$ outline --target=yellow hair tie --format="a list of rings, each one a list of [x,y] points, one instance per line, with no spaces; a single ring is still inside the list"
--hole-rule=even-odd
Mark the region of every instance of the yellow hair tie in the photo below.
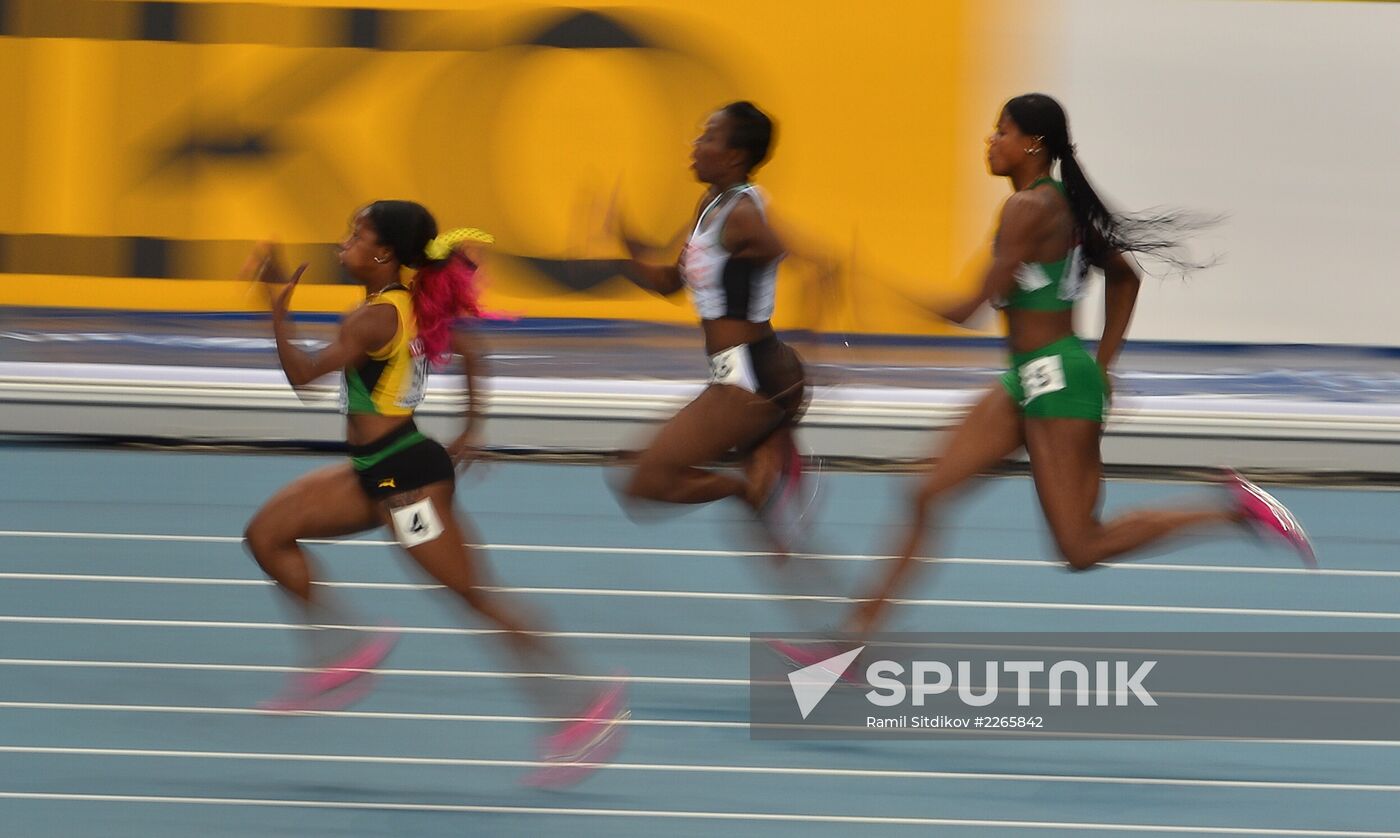
[[[441,234],[428,242],[425,249],[425,253],[428,258],[435,261],[446,259],[458,245],[468,242],[482,244],[492,244],[496,241],[491,234],[476,228],[457,228]]]

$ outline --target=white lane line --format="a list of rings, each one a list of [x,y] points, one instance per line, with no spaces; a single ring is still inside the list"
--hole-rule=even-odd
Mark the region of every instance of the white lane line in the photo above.
[[[1400,620],[1400,612],[1168,605],[960,599],[923,599],[897,598],[890,601],[898,605],[961,608],[1159,614],[1300,618],[1307,619],[1381,620],[1388,621]],[[739,601],[809,601],[830,602],[856,601],[827,596],[623,589],[556,587],[509,587],[489,587],[494,592],[556,595]],[[141,621],[125,619],[0,616],[0,622],[95,622],[99,624],[202,625],[233,628],[242,627],[285,627],[281,625],[249,622]],[[405,632],[427,632],[450,633],[462,630],[401,628]],[[571,636],[562,632],[557,636]]]
[[[682,685],[687,686],[722,686],[747,687],[750,683],[749,679],[664,676],[622,675],[585,675],[530,672],[526,673],[491,671],[378,668],[370,671],[382,676],[425,677],[513,680],[531,678],[546,678],[587,682]],[[278,665],[82,660],[65,660],[0,658],[0,666],[67,668],[239,672],[291,674],[314,671],[310,668]]]
[[[484,551],[555,554],[632,555],[666,557],[743,558],[774,556],[771,552],[709,549],[522,544],[479,544],[470,546]],[[1099,569],[1199,573],[1222,573],[1324,577],[1400,578],[1400,571],[1327,568],[1311,569],[1299,567],[1265,567],[1226,565],[1168,564],[1145,562],[1106,563]],[[241,544],[241,537],[228,536],[15,530],[0,530],[0,538],[20,538]],[[1016,559],[953,557],[922,558],[918,561],[929,563],[1023,567],[1059,570],[1062,565],[1050,559]],[[303,543],[324,546],[359,548],[389,548],[397,545],[393,540],[359,539],[304,539]],[[891,555],[848,553],[803,553],[804,558],[837,561],[883,561],[893,559]]]
[[[1400,619],[1400,612],[1382,612],[1238,608],[1202,606],[1100,604],[1041,602],[896,598],[892,604],[915,607],[964,607],[1195,614],[1211,614],[1313,618],[1374,619],[1389,620]],[[483,590],[496,593],[539,595],[716,601],[853,603],[860,600],[838,596],[707,591],[528,586],[482,586]],[[0,579],[36,581],[242,587],[264,587],[272,585],[270,581],[197,577],[166,577],[36,573],[0,573]],[[331,588],[383,590],[429,590],[442,587],[438,585],[411,583],[324,582],[316,584]]]
[[[1139,777],[1104,775],[1073,775],[880,769],[826,768],[699,764],[639,763],[608,763],[600,765],[600,769],[628,772],[773,775],[788,776],[1058,783],[1241,789],[1252,790],[1288,790],[1400,793],[1400,784],[1367,784],[1282,781]],[[100,756],[253,761],[273,761],[386,765],[539,768],[551,764],[540,761],[474,758],[250,752],[31,746],[0,746],[0,753],[44,755]]]
[[[66,712],[119,712],[149,714],[237,716],[270,716],[283,715],[387,721],[554,724],[562,719],[532,716],[522,716],[341,710],[337,711],[302,711],[292,714],[277,714],[255,708],[164,705],[150,705],[17,701],[0,701],[0,709]],[[1150,741],[1219,742],[1234,746],[1249,744],[1400,748],[1400,740],[1240,739],[1236,737],[1219,737],[1147,734],[1048,733],[1038,737],[1016,734],[1027,739],[1078,741]],[[634,716],[616,724],[635,727],[747,730],[753,727],[769,730],[852,732],[869,733],[865,726],[770,723],[751,725],[746,722],[674,719],[641,719]],[[922,732],[933,738],[950,735],[948,730],[929,729]],[[988,731],[984,736],[996,738],[1002,735]]]
[[[798,595],[671,590],[514,586],[481,586],[482,590],[501,593],[629,597],[643,597],[751,601],[774,601],[807,600],[839,603],[853,601],[839,596]],[[199,586],[230,587],[268,587],[274,584],[269,580],[204,577],[175,577],[64,573],[0,572],[0,580]],[[413,591],[443,589],[441,585],[426,583],[340,582],[315,582],[316,585],[330,588],[380,590],[409,590]]]
[[[200,628],[303,631],[317,629],[308,625],[259,622],[133,619],[0,615],[0,623],[55,625],[83,625],[168,628]],[[725,643],[735,644],[750,642],[745,636],[596,632],[531,632],[534,636],[595,640]],[[501,634],[503,630],[444,627],[420,627],[394,626],[393,630],[398,634],[486,636]],[[365,626],[344,625],[327,627],[352,631],[371,632],[383,631],[383,626]]]
[[[492,671],[470,671],[403,669],[352,670],[385,676],[424,677],[447,677],[504,680],[533,679],[551,679],[587,682],[739,687],[757,686],[788,686],[786,680],[752,682],[747,679],[664,676],[610,675],[583,675],[535,672],[523,673]],[[81,668],[145,670],[294,673],[313,671],[308,668],[277,665],[249,665],[31,659],[14,659],[0,658],[0,666],[25,666],[55,668]],[[1186,699],[1301,702],[1306,703],[1400,704],[1400,697],[1282,694],[1255,694],[1167,691],[1153,689],[1153,696],[1165,698]],[[1049,694],[1047,688],[1029,688],[1030,694]]]
[[[268,587],[274,584],[271,580],[221,577],[196,577],[31,572],[0,572],[0,579],[20,581],[40,581],[202,586],[231,587]],[[445,586],[429,583],[347,582],[312,582],[322,587],[385,590],[427,590],[440,589]]]
[[[932,826],[1054,830],[1084,832],[1114,831],[1167,834],[1279,836],[1283,838],[1400,838],[1400,832],[1209,826],[1205,827],[1124,823],[1007,820],[817,814],[696,811],[417,803],[141,795],[57,793],[0,791],[0,799],[138,803],[176,805],[208,805],[212,806],[476,813],[581,817],[637,818],[677,820],[693,820]]]
[[[194,715],[251,716],[272,717],[287,715],[378,720],[554,724],[561,719],[533,716],[474,714],[418,713],[377,711],[305,711],[289,714],[271,713],[257,708],[75,703],[51,702],[0,701],[0,709],[13,709],[92,712],[117,712]],[[747,730],[750,724],[744,722],[693,720],[640,719],[634,716],[617,722],[621,725],[643,727],[703,728]]]
[[[0,537],[19,538],[91,540],[140,541],[200,543],[240,544],[243,538],[231,536],[127,533],[27,530],[0,530]],[[328,542],[351,544],[356,542]]]

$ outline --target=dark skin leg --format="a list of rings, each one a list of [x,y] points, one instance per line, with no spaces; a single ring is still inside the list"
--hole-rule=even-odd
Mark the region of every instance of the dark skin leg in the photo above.
[[[629,498],[680,504],[701,504],[736,496],[752,506],[758,501],[748,480],[701,467],[717,460],[731,450],[744,447],[770,433],[783,417],[780,409],[762,397],[729,385],[711,385],[663,426],[648,448],[638,458],[624,490]]]
[[[957,496],[975,476],[999,463],[1020,448],[1023,442],[1021,416],[1015,404],[1003,388],[995,387],[985,395],[952,433],[936,463],[927,473],[912,500],[909,523],[899,547],[898,557],[865,602],[859,605],[847,628],[859,637],[870,634],[884,618],[891,599],[898,595],[916,565],[915,558],[923,548],[928,529],[935,523],[939,507]]]
[[[462,604],[503,631],[508,643],[520,653],[536,655],[544,651],[543,641],[532,633],[534,629],[519,619],[513,611],[505,608],[499,598],[482,589],[488,583],[480,562],[476,561],[472,550],[466,545],[468,533],[464,531],[465,524],[454,514],[453,483],[439,482],[410,493],[395,496],[384,501],[379,508],[383,523],[392,530],[391,509],[429,498],[444,530],[436,539],[405,549],[409,556],[432,578],[458,597]]]
[[[467,544],[469,533],[453,512],[453,483],[442,482],[376,503],[366,496],[349,464],[325,468],[299,479],[275,495],[255,515],[245,532],[245,542],[264,571],[305,608],[312,604],[314,571],[310,558],[298,543],[298,539],[344,536],[385,525],[392,529],[391,509],[428,497],[444,531],[431,541],[405,549],[409,556],[431,577],[457,596],[463,605],[499,629],[512,652],[532,671],[561,671],[552,648],[499,597],[482,589],[489,583]],[[536,697],[549,710],[568,711],[577,703],[553,695]]]
[[[376,528],[381,522],[380,511],[364,493],[351,466],[345,464],[323,468],[302,477],[280,490],[259,509],[247,526],[244,537],[245,544],[265,573],[303,605],[309,604],[312,596],[313,566],[309,556],[298,543],[298,539],[340,537]]]
[[[393,531],[392,510],[428,498],[443,528],[443,533],[431,540],[405,549],[408,554],[427,574],[454,594],[467,609],[485,619],[502,632],[502,637],[515,661],[525,672],[574,674],[573,668],[554,643],[541,636],[539,623],[532,619],[522,619],[520,606],[506,601],[502,595],[484,590],[491,585],[484,562],[479,561],[467,542],[476,538],[465,518],[456,516],[453,501],[454,483],[442,482],[387,499],[380,507],[385,525]],[[575,715],[585,708],[590,697],[587,688],[555,679],[538,680],[526,678],[519,682],[536,705],[545,713],[566,717]]]
[[[768,496],[782,471],[795,451],[794,434],[791,426],[785,426],[774,431],[748,453],[743,462],[743,468],[750,491],[750,501],[755,506]]]
[[[1241,514],[1227,507],[1194,507],[1175,509],[1148,509],[1128,511],[1107,521],[1099,520],[1098,509],[1102,480],[1102,468],[1099,446],[1102,425],[1090,420],[1063,418],[1027,419],[1025,423],[1026,443],[1038,496],[1058,551],[1072,569],[1083,569],[1137,551],[1188,531],[1238,522]]]
[[[366,496],[349,464],[328,467],[304,476],[277,493],[255,515],[245,531],[245,543],[265,572],[304,605],[312,599],[313,564],[298,539],[340,537],[390,524],[390,508],[425,497],[431,498],[445,531],[439,538],[406,551],[424,571],[460,597],[464,604],[514,637],[524,637],[523,644],[537,642],[523,633],[527,628],[497,606],[496,601],[479,589],[482,584],[452,507],[453,484],[445,482],[432,485],[410,495],[396,496],[379,505]]]

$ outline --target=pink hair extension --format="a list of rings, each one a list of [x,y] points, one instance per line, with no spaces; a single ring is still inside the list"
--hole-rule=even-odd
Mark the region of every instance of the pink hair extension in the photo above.
[[[480,317],[483,313],[479,305],[480,291],[478,267],[463,255],[454,251],[445,260],[430,262],[417,272],[412,293],[419,338],[426,356],[434,363],[446,361],[450,353],[452,322],[461,316]]]

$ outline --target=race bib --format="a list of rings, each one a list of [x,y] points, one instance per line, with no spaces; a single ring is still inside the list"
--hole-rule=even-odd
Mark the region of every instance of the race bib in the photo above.
[[[403,547],[410,548],[429,542],[439,537],[444,531],[444,526],[429,498],[424,498],[416,502],[391,510],[393,525],[397,539]]]
[[[430,370],[430,361],[420,350],[411,356],[411,377],[409,385],[404,391],[396,403],[397,407],[410,409],[418,407],[424,399],[426,392]]]
[[[1042,395],[1065,389],[1066,383],[1061,357],[1057,355],[1051,355],[1030,361],[1019,367],[1018,371],[1023,391],[1023,405]]]
[[[709,356],[710,370],[710,384],[724,384],[738,387],[752,393],[757,393],[756,375],[754,373],[748,345],[739,345]]]

